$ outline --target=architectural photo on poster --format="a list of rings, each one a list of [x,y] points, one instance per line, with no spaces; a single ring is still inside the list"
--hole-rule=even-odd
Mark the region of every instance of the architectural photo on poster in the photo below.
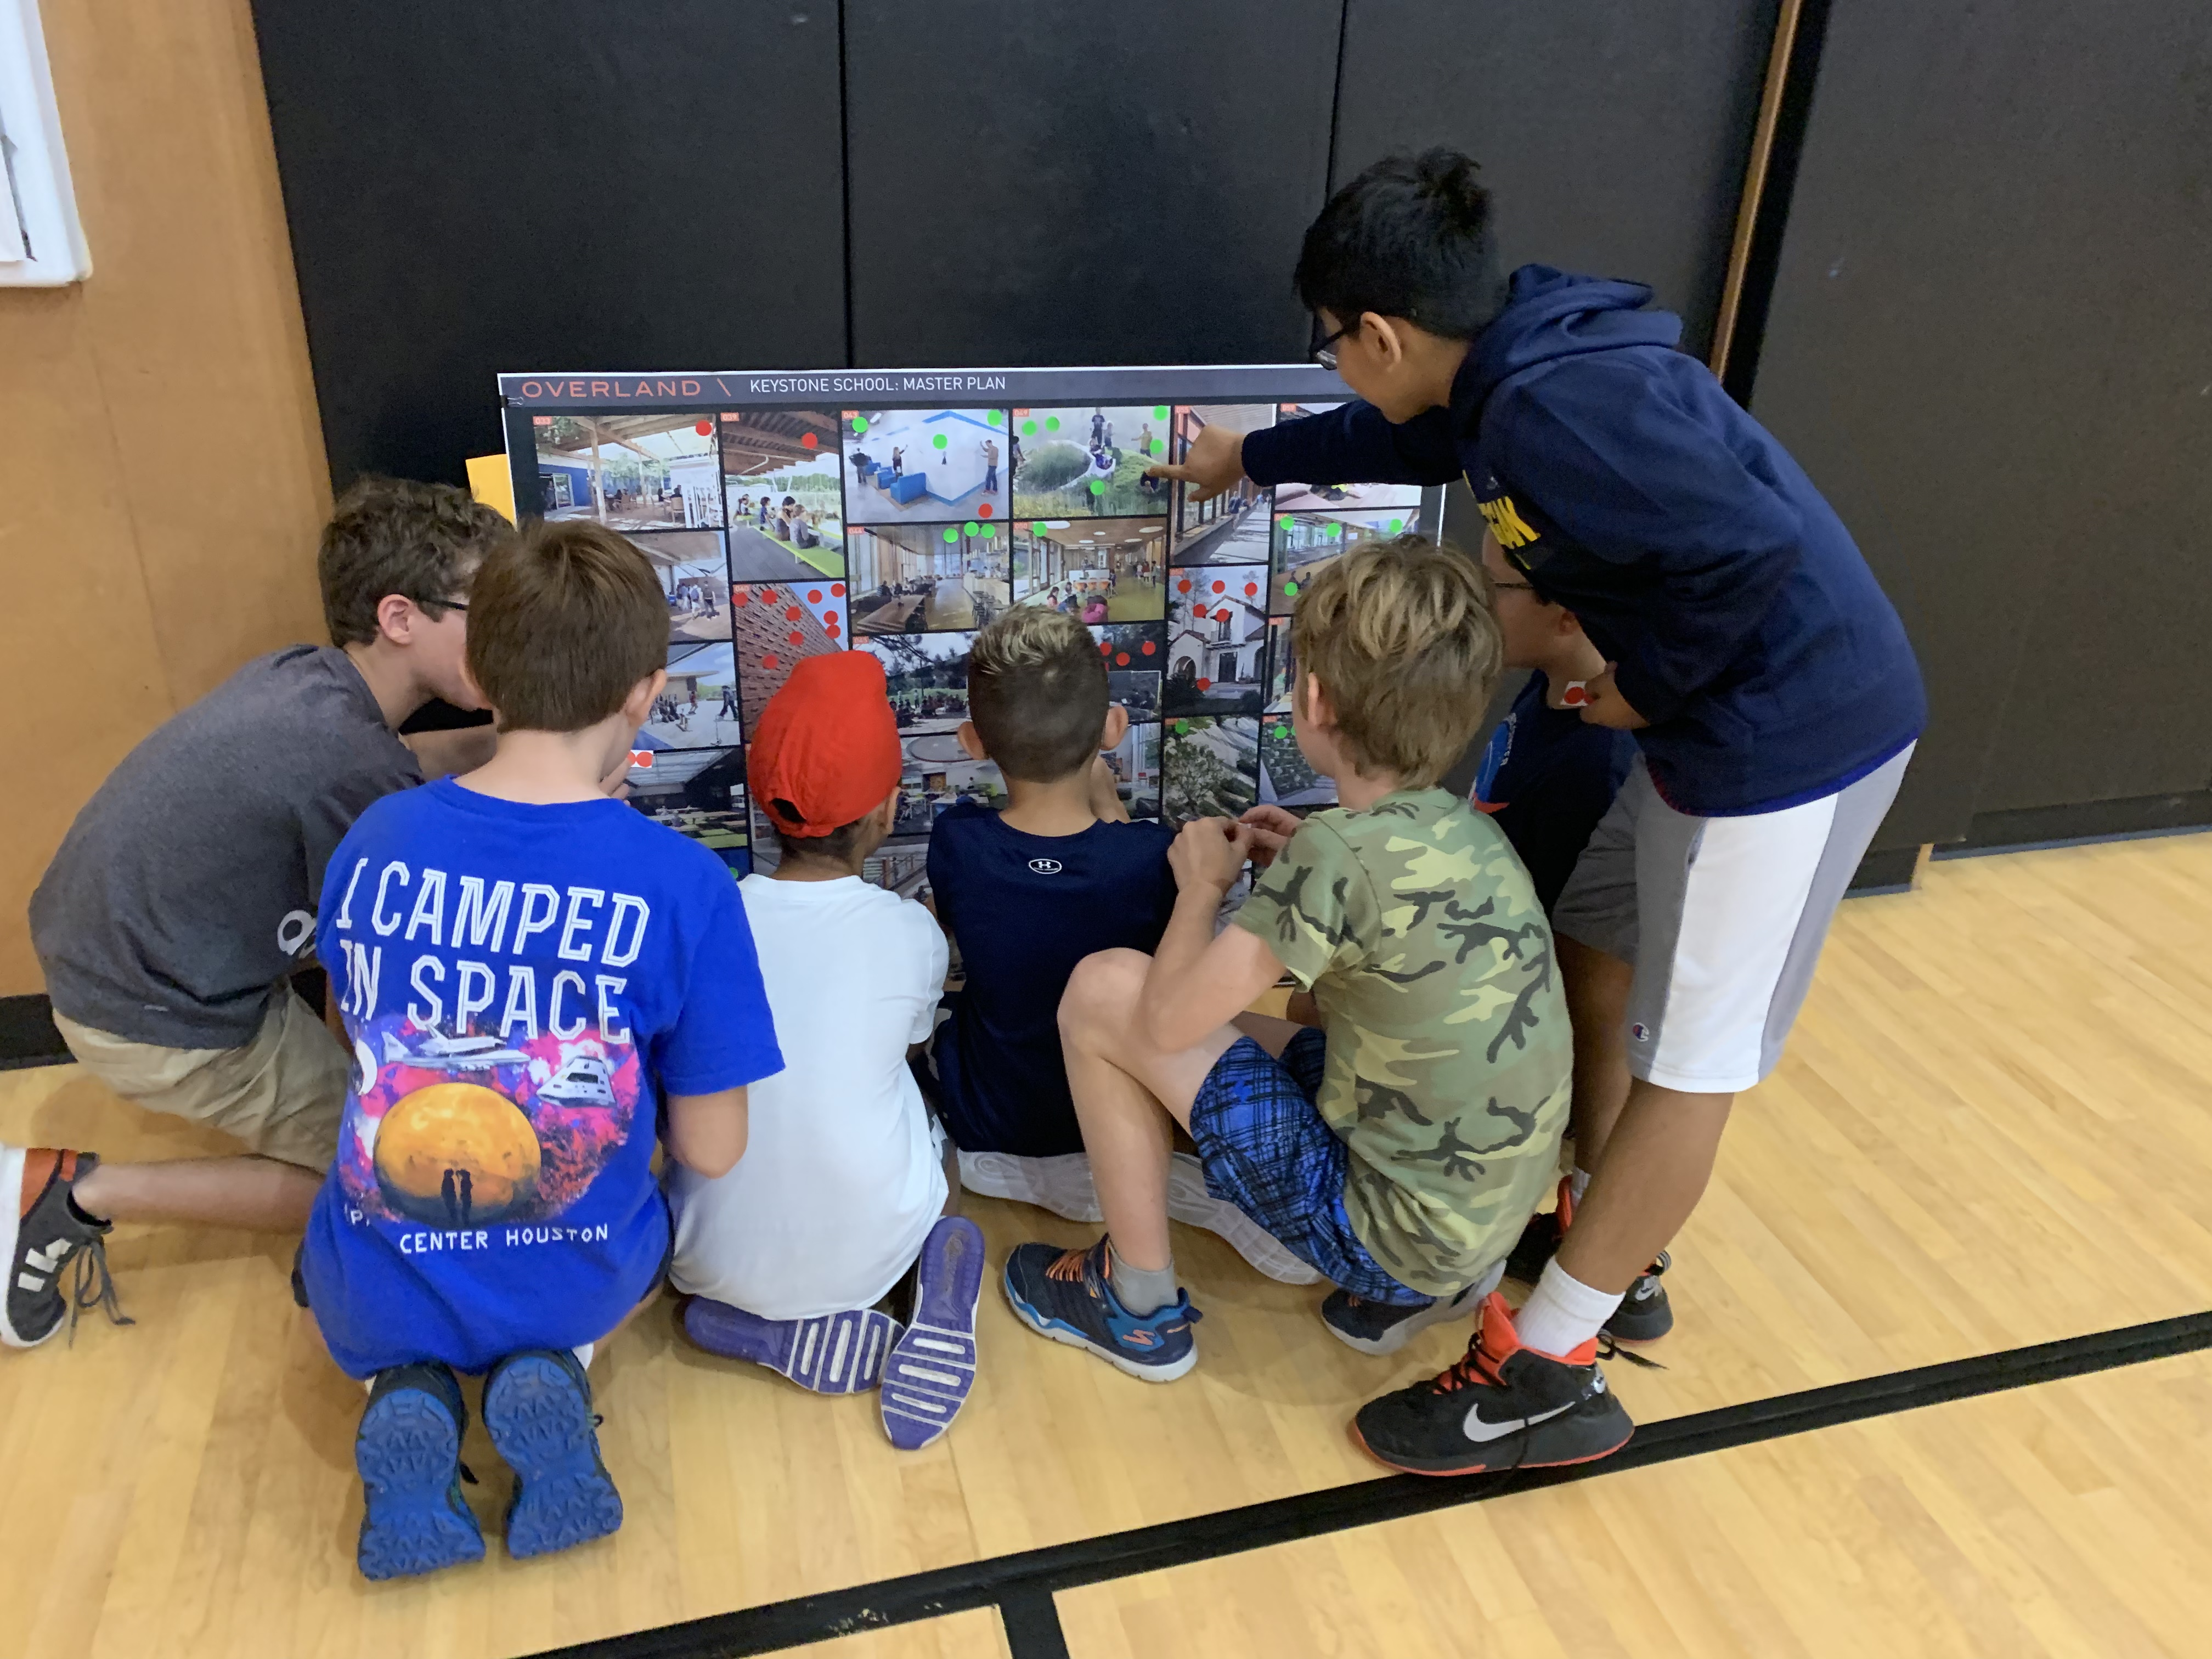
[[[651,562],[668,600],[671,641],[726,640],[731,637],[729,580],[722,532],[712,531],[679,531],[662,532],[639,532],[627,537]]]
[[[629,780],[630,805],[643,814],[706,847],[740,876],[750,870],[749,813],[745,795],[745,761],[743,749],[635,750]]]
[[[1168,459],[1172,405],[1017,408],[1013,410],[1014,513],[1018,518],[1135,517],[1164,514],[1173,489],[1169,480],[1147,476],[1146,468]]]
[[[855,526],[848,555],[854,629],[862,634],[977,629],[988,624],[1011,601],[1007,526],[1002,523],[972,520],[961,524]]]
[[[968,718],[967,666],[974,635],[967,633],[902,634],[865,635],[855,645],[875,654],[884,668],[889,697],[902,733],[951,733]],[[946,766],[958,764],[947,758]]]
[[[830,411],[761,410],[723,413],[720,421],[722,478],[729,532],[731,580],[740,582],[844,576],[844,532],[841,462],[837,447],[837,416]]]
[[[1383,507],[1366,509],[1289,512],[1278,508],[1273,517],[1274,553],[1268,608],[1275,616],[1289,616],[1301,586],[1346,551],[1364,540],[1385,538],[1423,528],[1419,501],[1411,507]]]
[[[1417,507],[1422,501],[1422,487],[1417,484],[1321,482],[1307,483],[1285,483],[1274,487],[1273,505],[1276,511],[1340,508],[1348,509],[1390,507]],[[1335,404],[1282,405],[1278,418],[1285,422],[1325,413],[1342,406]]]
[[[841,424],[848,518],[853,525],[1004,520],[1007,514],[1007,412],[1000,408],[845,410]]]
[[[1164,615],[1166,520],[1017,520],[1013,531],[1013,596],[1017,604],[1041,604],[1075,615],[1088,624],[1160,620]]]
[[[1171,573],[1168,613],[1167,664],[1163,708],[1166,714],[1256,714],[1261,708],[1266,679],[1267,616],[1265,566],[1191,568]]]
[[[713,415],[695,413],[538,416],[533,418],[539,498],[548,520],[591,520],[622,531],[718,527],[724,523],[723,489]]]
[[[1273,492],[1241,477],[1231,489],[1202,501],[1194,500],[1197,490],[1178,484],[1174,547],[1170,561],[1176,565],[1255,562],[1264,559],[1268,544],[1268,512]],[[1172,454],[1176,462],[1183,460],[1198,433],[1212,426],[1245,434],[1273,423],[1277,407],[1267,403],[1228,405],[1178,405],[1173,410]]]

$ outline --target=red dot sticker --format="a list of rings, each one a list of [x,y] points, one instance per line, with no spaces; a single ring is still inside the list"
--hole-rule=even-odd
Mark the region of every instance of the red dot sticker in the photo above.
[[[1146,641],[1141,647],[1142,653],[1147,655],[1155,654],[1155,643],[1151,641]]]
[[[845,585],[842,582],[832,585],[831,591],[833,597],[842,598],[846,591]]]
[[[787,635],[787,643],[796,649],[804,646],[804,639],[802,634],[798,631],[794,630]]]
[[[743,587],[738,587],[732,590],[732,597],[733,605],[741,606],[750,604],[750,595],[749,590]]]
[[[1212,583],[1212,591],[1217,593],[1225,592],[1226,589],[1225,581],[1217,580]]]
[[[820,604],[823,598],[822,591],[817,588],[810,590],[808,595],[808,603],[812,604]]]
[[[787,621],[797,622],[800,620],[804,613],[801,607],[794,605],[787,608],[785,614]]]
[[[976,517],[982,520],[988,520],[994,516],[994,509],[990,502],[980,503],[976,509]]]
[[[775,653],[765,653],[762,659],[762,665],[764,670],[774,672],[779,665],[779,659]]]
[[[1102,641],[1099,644],[1099,649],[1103,656],[1110,654],[1113,648],[1110,641]]]
[[[1255,582],[1248,582],[1244,586],[1243,591],[1247,596],[1255,595],[1258,591],[1258,585]]]
[[[1121,652],[1116,654],[1115,659],[1117,665],[1127,666],[1132,659],[1127,652]]]
[[[1210,689],[1212,683],[1210,679],[1202,678],[1196,680],[1196,688],[1202,691]]]
[[[804,448],[812,450],[818,447],[819,440],[816,434],[811,431],[802,434],[799,441]]]
[[[825,624],[825,630],[830,639],[836,640],[840,635],[840,628],[833,617],[830,622]]]
[[[694,430],[699,436],[712,436],[714,428],[711,420],[703,419],[695,423]]]
[[[1178,581],[1177,587],[1178,592],[1187,593],[1191,591],[1192,584],[1188,579],[1183,579]]]

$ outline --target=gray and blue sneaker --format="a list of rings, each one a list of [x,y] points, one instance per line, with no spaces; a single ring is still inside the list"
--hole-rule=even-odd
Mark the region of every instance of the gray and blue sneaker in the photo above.
[[[495,1449],[514,1474],[516,1484],[507,1516],[507,1546],[510,1557],[527,1557],[564,1549],[615,1532],[623,1518],[623,1503],[600,1457],[590,1387],[584,1366],[568,1350],[527,1350],[499,1361],[486,1377],[483,1407],[485,1424]]]
[[[971,1391],[975,1377],[975,1325],[985,1267],[985,1242],[975,1222],[948,1216],[933,1224],[920,1255],[912,1321],[895,1341],[884,1370],[880,1407],[886,1434],[900,1449],[921,1449],[944,1433]]]
[[[1176,1300],[1140,1317],[1124,1310],[1111,1288],[1111,1243],[1103,1236],[1091,1248],[1064,1250],[1040,1242],[1021,1245],[1012,1252],[1002,1279],[1006,1294],[1016,1316],[1037,1333],[1058,1342],[1086,1349],[1127,1374],[1151,1382],[1168,1382],[1185,1375],[1195,1364],[1197,1354],[1191,1327],[1202,1316],[1189,1303],[1187,1291],[1179,1291]]]
[[[872,1389],[882,1380],[885,1359],[901,1337],[902,1327],[890,1315],[874,1309],[857,1309],[799,1320],[771,1320],[702,1296],[688,1300],[682,1314],[684,1328],[693,1342],[709,1352],[762,1365],[817,1394],[842,1395]]]
[[[417,1575],[483,1559],[485,1548],[478,1522],[461,1493],[462,1468],[459,1454],[467,1415],[458,1380],[448,1366],[434,1361],[386,1370],[375,1377],[356,1435],[356,1461],[366,1498],[356,1559],[362,1575],[372,1581]]]

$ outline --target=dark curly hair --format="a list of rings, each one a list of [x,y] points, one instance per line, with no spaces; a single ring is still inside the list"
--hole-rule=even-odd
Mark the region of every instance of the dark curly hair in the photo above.
[[[1340,325],[1352,324],[1364,312],[1405,319],[1430,333],[1451,339],[1472,339],[1503,309],[1508,290],[1493,228],[1492,196],[1477,180],[1479,165],[1463,154],[1438,147],[1415,156],[1393,155],[1368,168],[1334,194],[1306,233],[1293,279],[1297,293],[1310,312],[1327,311]]]
[[[377,608],[386,595],[402,594],[435,618],[465,592],[483,558],[514,533],[502,516],[454,486],[369,476],[356,482],[340,496],[319,540],[318,571],[325,622],[333,645],[368,643],[378,635]]]

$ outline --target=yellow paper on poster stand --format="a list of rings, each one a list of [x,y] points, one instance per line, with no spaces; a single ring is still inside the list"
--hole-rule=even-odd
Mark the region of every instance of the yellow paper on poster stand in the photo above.
[[[516,521],[513,481],[507,458],[503,454],[468,458],[466,464],[471,494],[478,503],[489,506],[501,514],[511,524]]]

